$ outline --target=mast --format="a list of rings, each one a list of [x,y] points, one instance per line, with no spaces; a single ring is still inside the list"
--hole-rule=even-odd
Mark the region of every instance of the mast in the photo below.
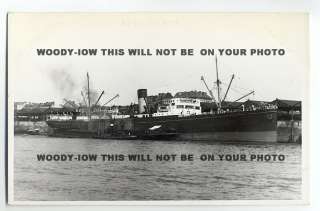
[[[216,68],[216,73],[217,81],[216,79],[217,87],[218,101],[218,107],[219,109],[221,108],[221,104],[220,89],[220,82],[218,73],[218,69],[217,56],[215,56]]]
[[[89,122],[91,119],[91,108],[90,93],[89,79],[89,75],[87,71],[87,82],[88,96],[88,114]]]

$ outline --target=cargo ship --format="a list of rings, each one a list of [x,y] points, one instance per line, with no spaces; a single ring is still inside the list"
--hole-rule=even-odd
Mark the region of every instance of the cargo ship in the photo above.
[[[227,89],[222,97],[218,73],[217,60],[216,58],[216,76],[217,96],[216,98],[202,76],[201,79],[205,86],[209,94],[211,102],[205,102],[211,105],[206,111],[203,108],[205,104],[200,99],[175,97],[161,100],[157,105],[156,111],[151,113],[150,104],[147,99],[147,89],[141,89],[137,90],[139,114],[123,115],[108,115],[103,118],[92,118],[92,109],[90,105],[88,107],[87,118],[80,118],[79,112],[74,112],[69,120],[48,119],[47,123],[49,127],[49,135],[53,136],[68,137],[78,137],[112,139],[133,139],[156,140],[208,141],[249,142],[286,142],[301,143],[302,139],[301,134],[301,101],[275,100],[271,102],[255,101],[248,100],[244,102],[239,101],[254,93],[254,91],[249,92],[236,100],[229,102],[225,100],[235,75],[232,76]],[[88,77],[88,90],[89,88],[89,75]]]
[[[301,115],[292,111],[287,111],[276,109],[267,109],[263,110],[232,111],[216,114],[207,113],[186,115],[146,114],[142,114],[124,118],[119,118],[115,117],[107,119],[77,120],[78,119],[62,120],[46,120],[49,127],[49,135],[61,137],[66,137],[116,139],[178,140],[191,141],[242,141],[247,142],[251,141],[256,142],[288,142],[301,143]]]

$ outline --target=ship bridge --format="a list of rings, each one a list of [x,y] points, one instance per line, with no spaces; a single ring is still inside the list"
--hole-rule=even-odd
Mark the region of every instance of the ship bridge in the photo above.
[[[199,99],[185,98],[170,98],[172,99],[168,99],[162,100],[157,109],[157,112],[152,115],[155,116],[159,116],[178,115],[184,116],[193,115],[197,115],[201,114],[201,108],[200,101]]]

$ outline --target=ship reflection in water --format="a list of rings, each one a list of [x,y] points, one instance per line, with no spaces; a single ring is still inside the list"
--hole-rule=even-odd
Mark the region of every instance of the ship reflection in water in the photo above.
[[[301,144],[282,144],[278,143],[262,144],[245,143],[237,144],[227,143],[167,141],[114,140],[53,138],[41,136],[20,136],[15,136],[14,200],[55,200],[62,201],[75,200],[80,201],[119,200],[223,200],[231,199],[238,200],[254,199],[269,200],[301,199]],[[153,156],[160,154],[175,154],[190,153],[198,157],[202,154],[281,154],[286,156],[284,161],[263,162],[247,161],[203,161],[199,159],[189,162],[180,160],[164,162],[154,161],[141,162],[123,161],[104,162],[100,160],[93,162],[86,161],[44,162],[38,161],[36,156],[40,153],[65,154],[146,154]]]

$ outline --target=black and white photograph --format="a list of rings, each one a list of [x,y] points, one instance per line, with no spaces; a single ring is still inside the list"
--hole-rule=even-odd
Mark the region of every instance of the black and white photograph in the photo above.
[[[307,13],[8,13],[8,20],[8,178],[9,204],[62,204],[66,202],[96,204],[139,203],[164,204],[174,202],[178,204],[238,204],[269,203],[305,204],[307,200],[307,177],[309,172],[306,154],[309,139],[306,124],[308,117],[308,80],[309,74],[308,17]]]

